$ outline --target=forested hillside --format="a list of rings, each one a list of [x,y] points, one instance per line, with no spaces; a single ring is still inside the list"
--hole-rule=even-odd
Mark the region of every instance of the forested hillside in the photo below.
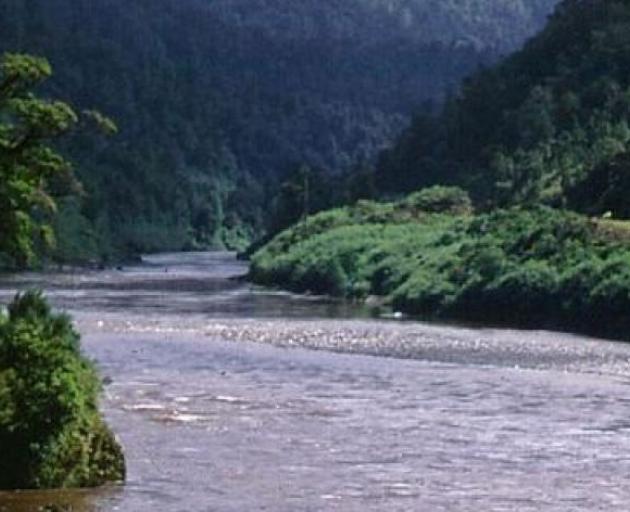
[[[381,154],[373,185],[377,196],[404,196],[387,203],[360,201],[353,206],[327,211],[306,219],[281,233],[253,256],[252,278],[261,283],[344,296],[382,295],[397,310],[413,314],[540,327],[568,328],[628,339],[630,299],[630,149],[630,2],[618,0],[563,0],[545,29],[513,56],[466,79],[460,93],[448,101],[438,115],[419,115],[393,148]]]
[[[460,95],[448,103],[440,116],[419,116],[393,149],[382,155],[378,182],[391,193],[409,191],[424,185],[439,183],[456,183],[467,186],[485,206],[542,203],[567,207],[592,214],[609,214],[623,219],[630,216],[627,200],[630,190],[628,149],[630,142],[630,5],[623,1],[567,0],[562,2],[544,31],[527,43],[524,49],[496,66],[476,74],[466,81]]]
[[[285,0],[213,0],[212,9],[231,25],[262,31],[269,35],[287,40],[320,39],[353,39],[361,41],[365,44],[380,43],[384,40],[404,39],[428,43],[439,42],[449,45],[454,42],[461,44],[473,44],[480,48],[494,48],[501,51],[512,51],[540,28],[546,16],[551,13],[556,2],[544,0],[349,0],[342,2],[327,0],[316,2],[309,0],[295,0],[289,3]]]
[[[429,100],[439,102],[469,72],[511,50],[542,25],[555,0],[523,1],[493,0],[454,2],[423,0],[282,1],[242,0],[1,0],[0,5],[0,50],[36,53],[49,58],[56,74],[45,92],[72,102],[80,108],[96,108],[117,121],[119,134],[110,139],[83,137],[67,140],[63,149],[74,162],[86,192],[83,197],[62,201],[57,225],[58,243],[56,258],[63,260],[111,258],[140,251],[226,244],[236,247],[263,230],[279,180],[303,162],[323,172],[335,172],[370,159],[401,131],[409,114]]]

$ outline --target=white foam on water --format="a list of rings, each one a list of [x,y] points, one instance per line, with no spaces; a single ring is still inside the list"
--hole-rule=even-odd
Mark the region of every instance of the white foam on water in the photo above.
[[[161,411],[166,410],[166,406],[161,404],[153,403],[145,403],[141,404],[137,404],[125,405],[124,404],[123,409],[129,411]]]

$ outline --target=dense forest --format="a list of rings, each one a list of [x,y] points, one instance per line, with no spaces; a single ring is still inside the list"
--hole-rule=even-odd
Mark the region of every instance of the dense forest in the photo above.
[[[118,135],[106,138],[83,135],[66,139],[59,148],[74,162],[84,193],[59,201],[54,258],[61,261],[110,260],[144,251],[215,246],[242,247],[254,236],[295,219],[296,212],[304,209],[284,201],[307,163],[313,181],[351,169],[368,171],[373,157],[401,132],[412,112],[433,112],[466,74],[516,48],[543,23],[555,1],[470,0],[459,2],[421,0],[332,2],[328,1],[150,0],[96,2],[92,0],[4,0],[0,2],[0,50],[41,54],[50,60],[55,74],[42,91],[83,108],[95,108],[116,120]]]
[[[627,218],[629,211],[624,199],[628,192],[628,181],[624,174],[627,169],[627,151],[630,134],[628,115],[630,111],[630,9],[626,2],[570,0],[562,2],[545,29],[526,44],[525,48],[498,65],[473,75],[465,81],[461,93],[447,104],[442,113],[436,116],[418,116],[393,149],[381,155],[377,181],[382,189],[394,194],[437,183],[456,183],[470,189],[476,198],[486,206],[544,203],[554,206],[564,206],[591,214],[611,212],[614,217]]]
[[[229,24],[262,32],[275,38],[290,41],[310,39],[353,40],[364,45],[380,45],[386,40],[403,40],[430,43],[438,42],[449,45],[453,43],[474,45],[480,48],[493,48],[502,52],[512,51],[542,27],[546,16],[552,12],[555,3],[543,0],[352,0],[342,3],[331,0],[322,0],[316,3],[310,0],[297,0],[288,4],[285,0],[213,0],[211,9]]]
[[[630,3],[622,1],[566,0],[560,3],[545,29],[511,57],[468,78],[458,93],[435,115],[418,115],[393,147],[383,152],[371,180],[377,201],[364,201],[311,216],[279,234],[253,255],[252,278],[260,283],[278,285],[295,290],[363,298],[370,295],[382,295],[395,309],[415,315],[573,329],[628,339],[630,300],[630,211]]]

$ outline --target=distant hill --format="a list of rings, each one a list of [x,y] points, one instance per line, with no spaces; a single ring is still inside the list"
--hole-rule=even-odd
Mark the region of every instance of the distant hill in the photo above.
[[[408,40],[428,43],[441,42],[446,44],[457,43],[462,44],[471,43],[480,48],[492,48],[502,51],[512,51],[540,28],[546,17],[551,13],[556,2],[545,0],[363,0],[347,0],[343,2],[332,0],[297,0],[290,2],[283,0],[213,0],[209,7],[228,24],[245,29],[261,30],[272,37],[288,40],[321,39],[351,39],[375,43],[402,37]]]
[[[449,103],[440,116],[419,116],[393,148],[382,155],[378,172],[381,189],[390,193],[403,192],[436,183],[457,183],[465,186],[487,205],[546,203],[553,206],[567,206],[580,211],[630,219],[630,208],[627,203],[630,186],[630,4],[624,1],[594,0],[563,0],[544,30],[528,42],[523,49],[499,64],[478,73],[466,80],[459,95]]]
[[[209,245],[242,245],[249,236],[263,229],[269,202],[282,176],[301,163],[335,172],[372,158],[399,134],[413,111],[430,109],[425,102],[440,103],[466,74],[512,50],[542,26],[555,1],[477,0],[460,1],[428,0],[133,0],[3,0],[0,4],[0,50],[37,53],[49,57],[57,74],[48,92],[84,106],[96,107],[117,120],[121,135],[105,143],[84,138],[67,143],[89,196],[79,204],[68,202],[63,209],[64,226],[79,224],[89,241],[78,244],[102,255]],[[72,245],[61,244],[58,257],[69,258]]]

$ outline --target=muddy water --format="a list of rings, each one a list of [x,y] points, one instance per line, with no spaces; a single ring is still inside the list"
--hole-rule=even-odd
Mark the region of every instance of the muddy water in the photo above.
[[[73,313],[84,336],[85,351],[97,361],[107,382],[102,407],[126,449],[130,478],[125,486],[85,492],[0,494],[0,511],[32,512],[48,505],[71,511],[399,511],[560,511],[627,510],[630,488],[630,346],[555,333],[454,328],[372,319],[364,311],[321,299],[299,297],[256,289],[235,278],[247,270],[226,253],[153,256],[140,266],[116,271],[17,276],[0,282],[0,301],[6,302],[17,289],[43,285],[57,306]]]

